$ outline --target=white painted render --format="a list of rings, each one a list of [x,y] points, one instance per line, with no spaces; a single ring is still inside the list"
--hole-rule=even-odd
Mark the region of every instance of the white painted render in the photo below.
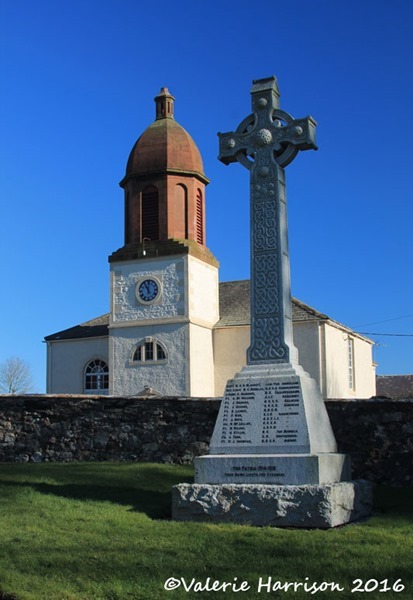
[[[84,393],[84,371],[87,364],[94,359],[100,359],[109,364],[108,347],[108,337],[100,337],[98,338],[90,338],[48,342],[47,347],[47,393],[67,394],[80,394]]]
[[[313,377],[319,386],[323,396],[324,392],[324,383],[322,375],[322,346],[320,338],[319,321],[301,321],[293,323],[293,335],[294,343],[298,350],[298,360],[301,367]]]
[[[246,363],[246,350],[250,343],[250,325],[218,328],[214,330],[213,342],[214,346],[215,387],[215,396],[219,397],[223,396],[227,381],[233,377]]]
[[[185,266],[184,257],[168,257],[166,258],[150,258],[111,264],[111,320],[113,324],[123,323],[129,326],[130,322],[185,316]],[[154,278],[160,282],[161,294],[152,304],[141,304],[136,297],[136,287],[144,277]]]
[[[215,377],[214,372],[213,347],[213,333],[211,329],[192,324],[189,325],[190,339],[189,345],[190,353],[190,358],[189,362],[190,368],[190,396],[212,397],[215,396],[214,381]]]
[[[190,395],[188,367],[189,363],[187,351],[188,345],[188,325],[177,323],[165,323],[161,326],[154,326],[149,324],[133,327],[110,328],[109,345],[110,382],[110,393],[117,395],[136,395],[142,392],[148,386],[163,395]],[[167,357],[165,361],[141,362],[133,361],[132,357],[137,345],[146,339],[152,339],[160,342],[166,351]]]
[[[218,271],[217,267],[213,266],[198,259],[188,254],[187,259],[187,282],[188,314],[191,321],[201,323],[212,328],[219,319],[219,294]]]
[[[375,395],[376,390],[375,379],[375,366],[372,360],[372,343],[364,338],[360,337],[345,329],[328,323],[323,324],[325,340],[326,388],[325,396],[329,398],[369,398]],[[354,347],[353,370],[353,387],[350,387],[348,342],[349,338],[353,341]]]

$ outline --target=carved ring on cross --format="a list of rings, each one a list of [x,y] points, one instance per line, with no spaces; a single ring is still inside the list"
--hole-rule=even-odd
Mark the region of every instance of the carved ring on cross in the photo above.
[[[298,153],[300,148],[291,142],[280,142],[272,145],[275,162],[284,168],[293,161]],[[274,109],[272,113],[272,120],[275,127],[280,128],[285,127],[293,123],[295,119],[288,113],[280,109]],[[257,126],[257,120],[256,115],[251,114],[243,120],[236,129],[236,133],[241,134],[253,133]],[[240,150],[235,154],[235,158],[245,167],[250,170],[254,162],[254,158],[253,153],[246,150]],[[263,146],[267,143],[271,143],[272,139],[271,133],[268,129],[257,130],[255,137],[255,141],[259,146]],[[297,136],[301,135],[304,131],[297,125]]]

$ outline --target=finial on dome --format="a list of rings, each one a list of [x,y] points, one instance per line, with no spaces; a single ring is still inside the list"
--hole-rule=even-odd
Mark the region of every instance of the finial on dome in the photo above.
[[[174,118],[174,102],[175,98],[171,95],[167,87],[162,87],[160,93],[155,97],[156,109],[156,120],[160,119],[169,118]]]

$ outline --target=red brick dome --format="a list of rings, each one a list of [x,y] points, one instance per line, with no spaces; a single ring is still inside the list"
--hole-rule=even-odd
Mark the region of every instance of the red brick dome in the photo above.
[[[197,176],[203,181],[207,182],[203,169],[203,165],[200,153],[194,141],[184,128],[175,121],[173,115],[173,98],[166,88],[162,88],[161,93],[155,98],[156,106],[156,119],[144,132],[139,138],[131,151],[126,168],[126,178],[154,173],[186,173]]]

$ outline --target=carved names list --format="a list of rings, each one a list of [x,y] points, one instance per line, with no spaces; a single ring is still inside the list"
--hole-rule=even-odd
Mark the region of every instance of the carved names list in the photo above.
[[[298,444],[300,429],[299,425],[302,414],[300,385],[298,381],[288,381],[273,381],[262,383],[234,383],[228,386],[223,402],[223,415],[220,441],[222,445],[270,445],[284,446],[287,453],[288,446]]]

